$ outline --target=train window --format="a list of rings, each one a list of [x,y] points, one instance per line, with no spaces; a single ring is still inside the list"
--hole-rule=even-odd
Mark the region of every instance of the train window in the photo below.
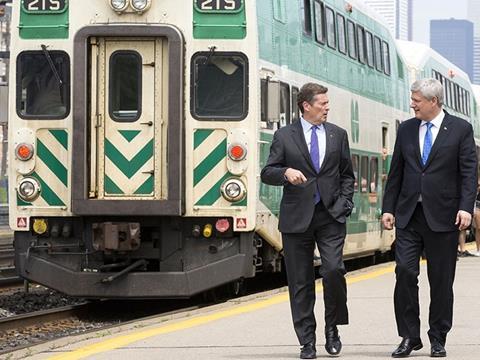
[[[46,51],[25,51],[18,55],[17,62],[16,107],[18,116],[24,119],[63,119],[70,113],[70,60],[68,54],[62,51]]]
[[[315,26],[316,30],[315,35],[315,40],[319,43],[324,44],[325,42],[325,11],[324,4],[319,1],[315,1],[314,5],[315,21]]]
[[[383,72],[382,56],[381,41],[376,35],[374,38],[374,46],[375,60],[375,64],[376,68],[378,71]]]
[[[292,122],[299,119],[300,117],[300,112],[297,101],[297,97],[299,92],[299,89],[296,87],[292,87],[291,101],[292,107]]]
[[[373,38],[372,34],[368,31],[366,29],[365,34],[366,53],[367,65],[373,68],[374,66],[374,62],[373,43]]]
[[[384,72],[386,75],[390,75],[391,73],[390,61],[389,44],[384,41],[382,41],[383,63],[384,71]]]
[[[282,127],[291,123],[290,106],[290,88],[288,84],[284,83],[280,83],[280,122],[279,126]]]
[[[335,16],[334,12],[331,8],[327,7],[326,8],[326,18],[327,40],[327,45],[335,50],[336,46]]]
[[[357,59],[357,47],[356,42],[355,25],[352,21],[348,20],[347,21],[347,30],[348,48],[349,56],[354,59]]]
[[[364,28],[360,26],[357,25],[357,32],[358,52],[358,59],[363,65],[365,62],[365,40],[364,42],[365,37]]]
[[[109,111],[110,117],[116,121],[123,122],[132,122],[138,120],[141,115],[142,64],[142,59],[139,53],[135,51],[115,51],[110,58],[109,89]]]
[[[446,79],[446,85],[445,83],[447,97],[446,98],[446,103],[448,107],[451,107],[451,86],[450,80]]]
[[[404,67],[403,62],[398,54],[397,55],[397,67],[398,75],[399,79],[404,79]]]
[[[352,166],[355,180],[354,181],[354,192],[358,192],[358,188],[359,170],[359,156],[354,154],[352,156],[351,154]]]
[[[471,114],[471,107],[470,96],[470,92],[467,91],[466,103],[467,105],[467,114],[465,115],[470,116]]]
[[[191,106],[191,110],[193,117],[199,120],[241,120],[246,117],[248,110],[248,63],[247,59],[243,54],[237,53],[220,53],[212,52],[201,52],[197,53],[192,57]]]
[[[347,50],[346,45],[347,47],[346,41],[347,43],[346,36],[346,28],[345,19],[343,15],[339,14],[337,14],[337,21],[338,41],[338,49],[342,54],[346,54]]]
[[[300,7],[302,19],[303,29],[305,35],[310,36],[311,36],[312,32],[311,15],[311,1],[309,0],[300,0]]]
[[[370,179],[369,192],[371,193],[375,193],[377,192],[378,180],[378,158],[373,156],[370,160]]]
[[[361,157],[360,176],[360,191],[363,192],[368,192],[368,158],[367,156],[363,156]]]
[[[457,84],[454,84],[454,98],[455,102],[454,107],[456,111],[459,111],[460,106],[459,103],[459,88]]]

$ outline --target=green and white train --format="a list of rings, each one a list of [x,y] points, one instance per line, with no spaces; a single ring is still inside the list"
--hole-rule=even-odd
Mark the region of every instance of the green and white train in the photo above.
[[[345,257],[368,256],[391,249],[393,232],[382,232],[379,219],[382,194],[398,124],[409,116],[410,71],[402,54],[383,22],[360,2],[337,0],[40,0],[20,0],[13,3],[10,59],[9,126],[10,225],[15,231],[16,270],[22,277],[72,295],[95,298],[112,297],[153,298],[187,297],[224,284],[237,284],[258,273],[281,272],[281,237],[277,229],[281,188],[260,184],[259,173],[266,160],[274,131],[298,118],[299,114],[295,99],[301,84],[312,81],[328,86],[331,103],[330,121],[348,129],[356,178],[354,201],[356,205],[349,221]],[[465,76],[448,77],[449,66],[437,58],[421,75],[432,76],[433,69],[464,89],[465,115],[478,125],[476,104]]]

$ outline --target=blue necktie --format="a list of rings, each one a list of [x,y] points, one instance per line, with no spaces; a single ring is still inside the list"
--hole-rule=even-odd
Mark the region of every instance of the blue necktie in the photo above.
[[[320,168],[320,161],[318,139],[316,131],[317,127],[318,126],[314,125],[311,128],[311,133],[310,152],[310,156],[315,169],[317,173],[319,172]],[[314,204],[317,204],[320,200],[320,195],[319,190],[317,185],[317,188],[314,199]]]
[[[425,124],[427,126],[427,130],[425,134],[423,147],[422,160],[423,165],[425,165],[429,156],[432,146],[432,134],[431,129],[433,125],[431,122],[429,122]]]

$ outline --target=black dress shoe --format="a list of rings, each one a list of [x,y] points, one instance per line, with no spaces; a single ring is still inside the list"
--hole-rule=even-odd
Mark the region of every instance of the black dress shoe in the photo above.
[[[303,346],[300,353],[300,359],[316,359],[316,350],[315,345],[312,341],[312,343],[308,343],[304,345]]]
[[[409,338],[405,337],[402,341],[397,348],[392,354],[391,356],[395,358],[399,358],[408,357],[413,350],[420,350],[423,346],[423,345],[420,338]]]
[[[437,342],[432,342],[431,347],[431,357],[446,357],[446,351],[444,347],[441,343]]]
[[[331,355],[339,355],[341,351],[342,347],[342,342],[341,344],[340,338],[338,334],[338,330],[336,326],[329,326],[325,328],[325,335],[326,339],[325,348],[327,352]]]

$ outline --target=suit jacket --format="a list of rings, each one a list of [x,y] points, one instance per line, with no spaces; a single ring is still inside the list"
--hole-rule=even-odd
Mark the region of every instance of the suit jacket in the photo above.
[[[446,113],[426,163],[422,165],[419,143],[419,127],[422,121],[414,117],[402,123],[399,127],[390,169],[384,195],[382,212],[394,214],[396,227],[405,228],[409,222],[415,209],[420,195],[422,196],[422,206],[428,224],[432,231],[441,232],[454,231],[459,228],[455,223],[456,215],[459,210],[463,210],[472,213],[476,196],[477,180],[477,158],[472,126],[466,121]]]
[[[332,217],[339,222],[344,223],[354,207],[352,202],[354,178],[351,161],[347,134],[345,130],[333,124],[324,123],[326,138],[325,156],[318,174],[313,165],[305,139],[300,120],[284,127],[275,132],[270,150],[270,154],[267,163],[261,173],[261,179],[265,184],[283,186],[283,195],[280,206],[279,225],[279,230],[284,233],[303,233],[308,229],[315,209],[314,198],[317,186],[320,192],[321,200]],[[284,175],[287,168],[297,169],[305,175],[307,182],[299,185],[293,185],[286,181]]]

